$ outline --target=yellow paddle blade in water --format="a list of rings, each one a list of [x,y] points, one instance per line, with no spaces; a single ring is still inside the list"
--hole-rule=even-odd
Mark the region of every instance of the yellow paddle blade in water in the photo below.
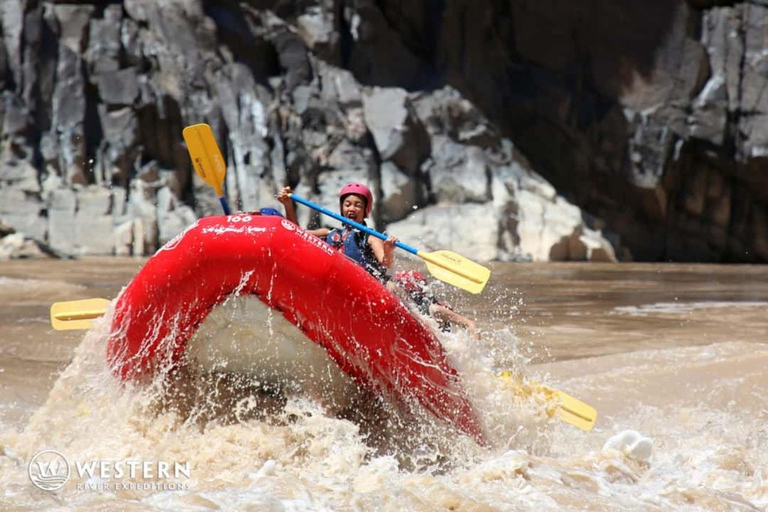
[[[205,182],[212,186],[219,197],[223,197],[222,185],[226,174],[226,165],[209,124],[201,123],[189,126],[183,129],[183,136],[185,141],[196,172]]]
[[[92,325],[94,319],[103,315],[110,300],[101,298],[81,300],[55,303],[51,306],[50,313],[51,324],[55,330],[89,329]]]
[[[478,295],[483,290],[492,272],[487,268],[454,252],[446,250],[440,250],[428,253],[419,251],[416,255],[426,262],[428,270],[435,278]]]
[[[503,371],[497,374],[515,394],[525,399],[540,397],[545,401],[547,414],[550,418],[555,417],[560,420],[575,426],[583,430],[588,431],[594,427],[597,417],[597,412],[594,408],[563,392],[539,384],[534,381],[524,382],[520,375],[507,371]]]

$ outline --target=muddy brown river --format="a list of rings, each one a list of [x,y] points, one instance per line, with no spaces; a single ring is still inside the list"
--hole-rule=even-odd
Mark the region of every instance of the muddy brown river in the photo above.
[[[382,423],[361,424],[357,418],[334,415],[308,397],[290,397],[277,410],[248,415],[237,412],[256,408],[247,393],[228,401],[229,415],[193,416],[167,406],[165,393],[118,384],[102,359],[108,326],[100,323],[90,331],[54,331],[48,317],[52,302],[98,297],[114,298],[143,264],[144,259],[90,258],[73,261],[40,260],[0,262],[0,503],[2,510],[91,510],[98,507],[126,510],[695,510],[765,510],[768,505],[768,267],[732,265],[631,264],[494,264],[491,283],[480,297],[445,288],[439,291],[459,310],[477,321],[483,336],[479,342],[460,333],[441,335],[491,435],[492,446],[485,449],[434,426],[427,432],[394,434]],[[499,387],[492,370],[510,368],[595,406],[599,415],[596,427],[587,432],[516,405]],[[44,449],[62,454],[71,468],[67,482],[55,491],[41,489],[30,481],[30,463]],[[219,388],[198,385],[198,398],[209,404],[225,403]],[[389,450],[370,442],[379,428],[390,436]],[[395,438],[412,435],[419,442],[405,443]]]

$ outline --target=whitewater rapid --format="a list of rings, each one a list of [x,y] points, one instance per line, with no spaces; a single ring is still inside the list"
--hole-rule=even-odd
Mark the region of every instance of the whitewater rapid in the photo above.
[[[604,355],[544,363],[534,362],[514,326],[486,329],[480,344],[459,333],[441,338],[484,422],[492,446],[484,448],[424,415],[401,419],[396,411],[364,394],[356,396],[343,377],[330,375],[320,386],[331,394],[298,388],[286,396],[224,371],[237,362],[237,346],[245,346],[257,326],[277,340],[274,320],[237,306],[211,318],[198,369],[178,377],[173,388],[159,381],[144,387],[120,385],[103,362],[109,316],[97,321],[78,344],[73,360],[56,376],[45,401],[20,424],[0,422],[0,508],[11,510],[80,510],[106,507],[127,510],[439,510],[761,510],[768,507],[768,379],[768,344],[741,339],[686,346],[657,347]],[[540,404],[516,401],[493,374],[498,367],[512,368],[595,406],[600,414],[596,428],[588,433],[547,417]],[[753,314],[759,306],[706,305],[692,300],[687,306],[614,309],[611,317],[663,314],[666,321],[687,325],[717,308],[718,314]],[[43,449],[63,454],[73,470],[66,484],[56,491],[44,491],[31,484],[29,463]],[[124,469],[141,462],[154,469],[116,476],[118,464]],[[160,464],[183,464],[186,472],[158,475]],[[108,475],[78,474],[79,467],[108,466]],[[574,343],[590,343],[573,330]],[[305,379],[312,382],[321,372],[309,372]],[[226,347],[224,360],[214,359]]]

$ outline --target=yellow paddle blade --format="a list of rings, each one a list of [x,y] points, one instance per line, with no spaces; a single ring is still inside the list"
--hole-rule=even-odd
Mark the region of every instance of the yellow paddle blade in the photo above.
[[[50,313],[51,324],[55,330],[89,329],[92,325],[94,319],[103,315],[110,301],[102,298],[96,298],[94,299],[89,299],[55,303],[51,306]]]
[[[446,250],[440,250],[428,253],[420,251],[416,255],[424,260],[430,273],[437,279],[476,294],[481,292],[489,279],[491,270],[454,252]]]
[[[588,432],[594,427],[597,417],[597,412],[594,408],[563,392],[539,384],[534,381],[524,382],[521,376],[508,371],[503,371],[497,374],[510,388],[517,395],[526,399],[537,396],[542,397],[546,404],[546,411],[549,418],[554,417]]]
[[[561,391],[548,388],[544,386],[538,386],[538,391],[542,393],[546,396],[549,403],[553,405],[552,409],[548,409],[548,414],[553,414],[560,420],[566,422],[588,432],[594,427],[597,417],[597,413],[594,408]],[[537,383],[531,383],[533,386]]]
[[[213,187],[219,197],[223,196],[222,184],[226,173],[226,166],[218,145],[210,126],[204,123],[189,126],[183,129],[183,136],[187,144],[188,150],[196,172],[200,178]]]

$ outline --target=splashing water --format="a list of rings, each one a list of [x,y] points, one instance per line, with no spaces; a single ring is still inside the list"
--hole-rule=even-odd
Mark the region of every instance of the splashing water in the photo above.
[[[434,510],[579,510],[756,510],[767,507],[768,398],[763,394],[768,348],[745,342],[645,351],[530,367],[530,357],[509,324],[486,332],[481,343],[460,332],[439,335],[484,423],[492,446],[484,449],[438,422],[417,407],[409,411],[360,390],[310,343],[297,337],[278,315],[253,307],[252,299],[239,296],[212,313],[189,344],[189,364],[143,386],[119,384],[107,367],[104,352],[111,316],[98,320],[79,345],[72,363],[59,375],[45,402],[20,430],[0,425],[0,485],[3,489],[2,506],[15,509],[83,509],[103,506],[157,510],[250,508],[256,510]],[[597,429],[587,433],[547,418],[538,403],[519,400],[500,384],[493,370],[504,368],[525,372],[546,383],[554,369],[560,377],[557,386],[596,405],[603,415]],[[28,464],[44,448],[61,452],[73,467],[69,482],[57,492],[41,491],[29,483]],[[153,463],[153,471],[116,477],[119,462]],[[96,461],[113,470],[108,475],[78,474],[78,467]],[[189,472],[167,476],[158,474],[159,462],[183,465]],[[514,313],[498,305],[516,303],[506,297],[493,305],[501,318]]]

